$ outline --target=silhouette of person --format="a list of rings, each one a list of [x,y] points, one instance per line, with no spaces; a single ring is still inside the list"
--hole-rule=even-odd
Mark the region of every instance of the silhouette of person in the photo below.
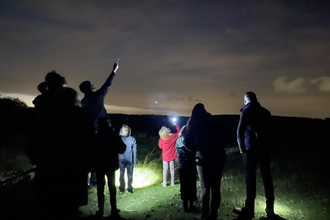
[[[110,87],[115,79],[116,73],[119,67],[118,63],[116,62],[113,67],[113,70],[100,89],[96,90],[93,84],[89,81],[85,81],[80,84],[79,87],[82,93],[84,93],[84,96],[81,101],[81,106],[85,109],[86,109],[88,113],[90,118],[93,122],[95,131],[96,133],[98,130],[98,120],[99,118],[108,117],[106,110],[104,106],[104,99],[107,94]],[[90,188],[93,188],[97,186],[96,183],[96,176],[95,172],[91,172],[90,184]]]
[[[129,193],[133,193],[133,188],[132,184],[133,180],[133,169],[137,159],[137,146],[135,138],[131,136],[131,128],[128,126],[124,124],[121,128],[119,134],[121,137],[126,146],[126,150],[123,154],[119,154],[119,159],[120,177],[119,179],[120,185],[119,189],[121,193],[125,191],[125,187],[126,185],[124,176],[125,174],[125,169],[127,173],[127,190]]]
[[[217,219],[217,215],[221,200],[221,195],[220,190],[221,180],[226,158],[225,152],[222,143],[221,136],[217,133],[218,129],[217,125],[212,118],[212,115],[206,111],[204,105],[201,103],[197,103],[194,107],[190,118],[188,122],[188,130],[185,139],[185,144],[187,148],[195,153],[195,161],[200,182],[201,188],[201,192],[200,196],[202,213],[195,219]],[[211,205],[210,202],[210,192],[211,194]]]
[[[77,95],[76,91],[71,88],[66,87],[59,90],[55,93],[51,94],[52,100],[45,100],[49,105],[53,107],[50,112],[46,111],[51,109],[43,109],[44,115],[50,115],[41,120],[27,147],[27,153],[32,162],[37,167],[35,176],[40,219],[75,219],[79,206],[87,204],[87,176],[90,164],[90,156],[91,149],[95,143],[95,135],[93,126],[85,110],[80,107],[74,105],[76,101]],[[54,99],[57,104],[51,103]]]
[[[180,186],[181,198],[183,202],[182,206],[184,211],[187,212],[194,211],[194,201],[197,201],[196,174],[197,172],[195,162],[195,153],[187,148],[184,141],[187,131],[187,127],[185,124],[182,128],[179,134],[179,138],[177,139],[176,144],[175,150],[178,155]],[[188,205],[188,200],[189,202],[189,208]]]
[[[177,132],[172,134],[170,129],[164,126],[159,130],[159,134],[160,138],[158,144],[160,149],[162,149],[163,167],[163,179],[162,186],[165,187],[167,186],[167,182],[168,164],[170,164],[171,185],[174,186],[175,182],[175,175],[174,162],[175,160],[178,156],[176,152],[175,151],[175,147],[176,141],[178,138],[179,133],[182,129],[175,123],[177,122],[173,122],[173,125],[176,125],[176,128]]]
[[[254,205],[256,194],[256,173],[257,165],[259,165],[262,179],[264,184],[266,200],[266,210],[267,216],[271,217],[274,216],[274,191],[272,178],[270,168],[270,156],[269,141],[268,139],[271,114],[268,110],[262,107],[258,101],[255,93],[250,91],[244,94],[244,102],[245,106],[241,109],[241,114],[237,130],[237,139],[239,148],[242,155],[245,174],[246,188],[246,198],[244,207],[240,208],[235,208],[236,212],[247,219],[252,219],[254,216]]]
[[[42,93],[38,101],[37,106],[39,114],[38,119],[39,117],[39,121],[43,120],[47,120],[48,117],[53,117],[51,116],[54,112],[56,108],[57,109],[61,101],[60,99],[61,97],[60,93],[61,91],[67,83],[65,78],[59,74],[54,70],[46,74],[45,80],[46,86],[47,84],[48,89]]]
[[[38,120],[39,122],[41,113],[43,101],[43,95],[48,89],[47,83],[45,82],[41,82],[37,87],[38,90],[41,94],[36,97],[32,102],[34,105],[36,110],[37,122]]]
[[[110,119],[106,118],[99,118],[99,129],[97,135],[98,140],[99,144],[97,150],[97,155],[98,161],[96,167],[97,190],[98,204],[98,210],[95,215],[98,217],[103,217],[104,211],[104,196],[105,174],[107,177],[110,196],[111,216],[114,217],[119,217],[118,211],[121,211],[117,208],[116,197],[115,176],[115,172],[119,167],[119,159],[118,154],[124,153],[126,149],[126,146],[123,142],[120,136],[116,133],[114,129],[111,125]]]

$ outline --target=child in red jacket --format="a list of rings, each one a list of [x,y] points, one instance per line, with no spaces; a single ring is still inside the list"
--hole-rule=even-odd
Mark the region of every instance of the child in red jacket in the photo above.
[[[161,149],[162,149],[163,165],[163,181],[162,183],[163,187],[167,187],[167,182],[168,164],[170,164],[171,184],[173,187],[174,183],[175,174],[174,165],[174,161],[178,156],[176,152],[175,151],[176,140],[178,139],[179,131],[180,133],[181,129],[175,122],[173,122],[176,127],[177,132],[175,133],[170,133],[171,131],[170,129],[164,126],[159,130],[160,139],[158,144]]]

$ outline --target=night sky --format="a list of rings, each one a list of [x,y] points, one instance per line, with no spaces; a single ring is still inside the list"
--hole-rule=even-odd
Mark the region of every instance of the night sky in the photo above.
[[[55,70],[66,78],[69,87],[76,89],[82,99],[78,86],[83,80],[90,80],[98,89],[111,72],[113,64],[118,58],[120,67],[113,85],[110,89],[105,101],[108,113],[139,114],[176,114],[188,117],[195,103],[202,102],[211,114],[238,114],[243,105],[243,94],[248,91],[254,91],[262,105],[271,111],[272,115],[319,118],[330,117],[330,1],[299,0],[249,1],[153,0],[144,1],[132,0],[98,0],[14,1],[0,0],[0,92],[2,98],[8,96],[21,99],[31,106],[33,98],[38,95],[37,86],[51,70]]]

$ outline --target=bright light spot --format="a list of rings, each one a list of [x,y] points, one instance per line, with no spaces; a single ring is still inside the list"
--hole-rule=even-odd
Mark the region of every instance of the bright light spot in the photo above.
[[[156,104],[159,102],[155,101],[155,105]]]
[[[177,121],[177,118],[173,118],[172,120],[173,122]]]
[[[161,172],[160,174],[156,173],[150,169],[146,167],[135,166],[133,172],[133,184],[132,182],[133,188],[141,188],[152,185],[156,183],[161,181]],[[115,173],[116,185],[119,186],[119,168]],[[125,171],[125,175],[126,189],[127,187],[127,176]]]
[[[282,215],[286,215],[288,213],[292,213],[292,210],[282,202],[281,202],[278,200],[276,200],[274,205],[274,209],[275,213],[281,216]],[[258,212],[262,213],[266,212],[265,211],[266,204],[264,200],[258,199],[256,202],[255,210]]]

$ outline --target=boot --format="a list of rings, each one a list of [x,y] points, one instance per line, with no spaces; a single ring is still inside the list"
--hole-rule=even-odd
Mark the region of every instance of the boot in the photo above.
[[[185,213],[189,212],[188,205],[188,200],[183,200],[183,203],[182,204],[184,212],[187,212]]]
[[[251,206],[246,205],[242,207],[237,207],[232,211],[237,214],[241,217],[248,220],[248,219],[252,219],[254,216],[254,206],[250,205]]]

